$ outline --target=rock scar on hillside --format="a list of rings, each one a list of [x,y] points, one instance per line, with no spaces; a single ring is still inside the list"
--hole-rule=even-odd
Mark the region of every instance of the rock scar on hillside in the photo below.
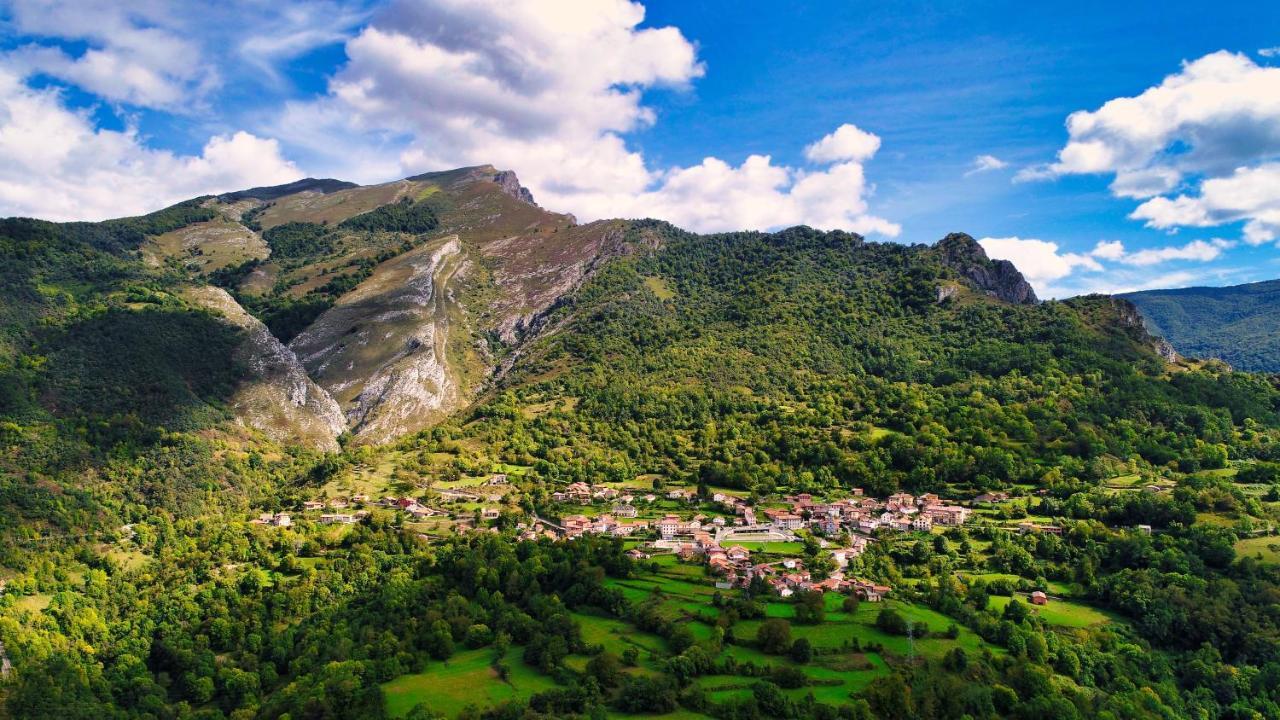
[[[333,395],[342,406],[353,435],[363,442],[384,443],[403,433],[412,432],[436,422],[463,403],[464,394],[457,369],[450,367],[448,347],[452,324],[462,314],[450,294],[449,284],[464,273],[466,266],[458,236],[445,237],[386,262],[290,343],[313,378]]]
[[[184,295],[191,301],[221,315],[230,323],[244,330],[246,335],[235,353],[235,359],[246,367],[248,373],[231,398],[231,406],[240,421],[279,442],[298,442],[323,451],[338,451],[337,437],[347,428],[341,408],[327,391],[312,381],[294,353],[273,336],[263,323],[251,315],[223,289],[206,286],[188,290]]]

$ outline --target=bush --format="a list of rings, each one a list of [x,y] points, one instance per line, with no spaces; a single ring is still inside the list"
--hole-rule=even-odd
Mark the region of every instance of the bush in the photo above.
[[[791,648],[790,655],[795,662],[803,664],[811,661],[813,656],[813,649],[811,644],[807,638],[800,638],[793,643]]]
[[[878,613],[876,621],[876,627],[886,633],[894,635],[907,635],[910,628],[908,621],[898,612],[890,608],[884,608]]]
[[[792,645],[791,634],[791,625],[787,620],[779,618],[771,618],[762,624],[757,634],[757,641],[762,651],[767,653],[780,654],[789,651]]]

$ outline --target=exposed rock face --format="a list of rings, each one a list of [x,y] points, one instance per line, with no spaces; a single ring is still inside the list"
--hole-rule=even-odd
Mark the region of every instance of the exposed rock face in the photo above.
[[[492,180],[499,185],[503,192],[517,199],[532,205],[537,205],[530,191],[521,185],[515,173],[509,170],[494,173]]]
[[[1168,362],[1177,362],[1182,358],[1172,345],[1164,338],[1152,335],[1143,317],[1135,304],[1125,299],[1114,297],[1110,297],[1112,305],[1116,310],[1117,317],[1121,326],[1133,332],[1149,344],[1158,355]]]
[[[1003,301],[1018,304],[1035,304],[1038,300],[1033,289],[1014,265],[1006,260],[991,260],[975,239],[965,233],[952,233],[937,243],[934,248],[941,254],[944,263],[955,270],[987,294]]]
[[[441,419],[460,404],[463,392],[458,369],[449,365],[450,332],[466,332],[457,325],[464,313],[453,297],[451,283],[465,271],[459,238],[451,235],[389,260],[290,343],[313,378],[339,401],[352,432],[358,440],[375,443],[386,442],[403,433],[416,431]]]
[[[235,359],[248,369],[248,375],[233,395],[231,403],[238,420],[264,433],[275,441],[298,443],[324,451],[338,451],[337,438],[347,427],[339,404],[322,388],[312,381],[294,353],[271,334],[266,326],[243,309],[225,290],[207,286],[189,290],[185,294],[190,300],[222,315],[228,322],[246,330],[246,338],[236,351]]]
[[[549,312],[608,259],[629,248],[626,221],[600,221],[579,226],[573,217],[539,208],[513,172],[484,165],[424,174],[375,186],[338,187],[306,181],[289,186],[232,193],[209,202],[229,219],[272,198],[256,219],[264,229],[288,222],[309,222],[337,226],[346,218],[404,199],[431,203],[440,223],[437,229],[418,238],[419,247],[382,254],[372,274],[341,297],[288,345],[307,374],[337,405],[341,422],[357,443],[382,443],[435,424],[466,405],[523,352],[526,343],[548,331]],[[302,297],[326,281],[326,276],[374,256],[369,237],[342,237],[332,253],[284,265],[267,257],[237,287],[243,293],[269,293],[283,281],[292,297]]]

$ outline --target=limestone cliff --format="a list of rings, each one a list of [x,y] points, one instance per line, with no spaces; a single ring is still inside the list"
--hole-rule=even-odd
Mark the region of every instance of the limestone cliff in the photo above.
[[[944,263],[985,293],[1003,301],[1018,304],[1032,304],[1038,301],[1033,289],[1013,263],[1006,260],[991,260],[981,246],[969,235],[962,233],[951,233],[934,245]]]
[[[312,381],[294,353],[277,340],[260,321],[248,313],[225,290],[207,286],[187,290],[185,295],[189,300],[221,315],[230,323],[245,330],[245,337],[234,356],[249,372],[231,398],[231,406],[239,421],[264,433],[278,442],[299,443],[319,450],[334,451],[338,449],[337,437],[347,428],[341,409],[329,393]]]

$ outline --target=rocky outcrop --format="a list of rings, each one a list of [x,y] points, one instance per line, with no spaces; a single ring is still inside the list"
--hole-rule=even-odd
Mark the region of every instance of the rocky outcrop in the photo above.
[[[321,316],[289,344],[316,382],[328,390],[341,406],[353,436],[361,442],[380,443],[436,423],[461,405],[465,397],[461,369],[451,362],[450,333],[465,337],[464,311],[455,300],[452,282],[466,272],[459,237],[450,235],[382,263],[373,274]]]
[[[526,188],[521,185],[514,171],[504,170],[493,174],[492,181],[499,185],[503,192],[512,197],[532,205],[536,205],[532,193]]]
[[[245,330],[245,338],[235,352],[235,359],[246,368],[247,374],[233,395],[230,403],[238,421],[262,432],[278,442],[298,443],[323,451],[339,450],[337,438],[347,428],[344,416],[337,402],[322,388],[312,381],[294,353],[271,334],[264,324],[244,310],[228,293],[220,288],[206,286],[188,290],[184,295],[191,301],[223,316],[227,322]]]
[[[937,243],[934,248],[940,253],[943,262],[988,295],[1009,303],[1022,304],[1035,304],[1038,300],[1033,289],[1014,265],[1006,260],[991,260],[978,242],[965,233],[952,233]]]
[[[1162,337],[1153,335],[1144,318],[1135,304],[1125,299],[1117,297],[1109,297],[1110,303],[1115,310],[1119,325],[1130,331],[1142,342],[1150,346],[1155,353],[1168,362],[1176,362],[1182,359],[1180,355],[1172,345]]]

